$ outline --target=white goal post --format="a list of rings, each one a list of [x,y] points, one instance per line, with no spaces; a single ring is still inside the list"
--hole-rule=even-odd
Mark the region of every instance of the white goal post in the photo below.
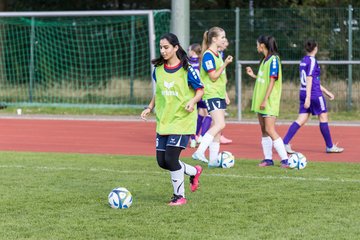
[[[65,11],[43,12],[0,12],[0,18],[3,17],[78,17],[101,16],[130,16],[145,15],[148,17],[149,27],[149,41],[150,55],[151,59],[154,59],[156,55],[155,50],[156,52],[155,43],[155,28],[153,12],[152,10],[133,10],[129,11],[123,10],[116,10],[112,11]],[[152,70],[151,72],[150,74],[152,74]]]
[[[163,23],[168,25],[168,17],[171,10],[135,10],[121,11],[64,11],[42,12],[0,12],[0,81],[3,89],[0,96],[5,105],[54,105],[88,107],[140,107],[148,96],[149,89],[154,90],[151,78],[153,67],[150,60],[156,58],[158,46],[156,42],[157,35],[161,35],[167,27],[159,27]]]

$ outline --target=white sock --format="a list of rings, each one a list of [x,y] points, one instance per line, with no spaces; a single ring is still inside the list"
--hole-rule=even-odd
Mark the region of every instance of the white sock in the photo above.
[[[273,145],[281,159],[281,160],[285,160],[288,159],[288,156],[286,151],[285,148],[283,141],[281,137],[279,137],[279,138],[273,141]]]
[[[203,137],[199,146],[196,152],[201,154],[205,154],[206,149],[207,149],[213,140],[214,138],[215,137],[208,133],[206,133]]]
[[[170,171],[172,185],[173,185],[174,194],[179,195],[183,195],[181,196],[185,197],[184,180],[184,171],[183,166],[182,168],[176,171]]]
[[[179,160],[180,164],[182,165],[182,169],[183,169],[185,174],[189,176],[195,176],[197,172],[197,169],[194,167]]]
[[[209,161],[212,163],[216,162],[217,160],[220,148],[220,143],[218,142],[212,142],[209,146]]]
[[[272,153],[273,142],[270,136],[266,136],[268,137],[262,137],[262,141],[261,141],[264,157],[266,159],[271,159],[272,161],[272,155],[273,151]]]

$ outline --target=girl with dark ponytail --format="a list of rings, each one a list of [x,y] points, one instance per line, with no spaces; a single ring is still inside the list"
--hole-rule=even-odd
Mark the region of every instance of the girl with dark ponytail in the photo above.
[[[182,66],[185,70],[188,70],[189,64],[189,59],[185,50],[182,48],[176,35],[172,33],[166,33],[160,38],[162,39],[166,39],[173,47],[177,47],[176,56],[180,61]],[[161,53],[160,56],[160,57],[156,59],[152,60],[152,64],[156,67],[167,63],[167,61]]]
[[[277,44],[274,37],[270,36],[269,36],[262,35],[258,37],[257,42],[260,44],[264,44],[264,45],[268,50],[268,56],[273,55],[279,55],[278,53],[278,49]],[[261,62],[267,56],[263,55],[263,59],[262,57]]]
[[[203,86],[197,73],[188,62],[187,54],[180,45],[177,36],[171,33],[167,33],[160,38],[160,57],[152,61],[155,67],[153,74],[153,78],[156,83],[156,92],[149,104],[141,114],[141,118],[145,119],[155,107],[157,128],[156,129],[156,156],[157,162],[160,167],[169,171],[172,180],[173,190],[173,196],[168,204],[171,206],[181,205],[186,204],[184,181],[184,174],[190,176],[190,188],[193,192],[197,190],[199,185],[199,178],[202,171],[201,166],[191,166],[179,160],[180,153],[188,144],[190,135],[194,134],[196,130],[196,123],[197,113],[195,104],[203,97]]]
[[[275,129],[276,118],[279,114],[281,96],[282,86],[282,78],[281,63],[278,54],[278,48],[274,37],[270,36],[262,35],[257,39],[257,51],[263,55],[260,64],[259,70],[256,76],[250,66],[246,68],[246,70],[248,75],[256,80],[253,94],[251,110],[257,113],[262,134],[262,138],[261,142],[265,159],[259,164],[260,167],[273,166],[274,164],[272,157],[272,148],[273,145],[281,159],[281,167],[288,168],[288,156],[283,141]]]

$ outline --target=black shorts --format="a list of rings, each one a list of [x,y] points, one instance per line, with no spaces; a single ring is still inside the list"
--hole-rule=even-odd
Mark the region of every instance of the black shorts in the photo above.
[[[226,103],[225,99],[217,98],[213,98],[205,100],[206,105],[209,113],[212,111],[221,109],[222,110],[226,110]]]
[[[156,139],[156,150],[159,151],[165,151],[167,146],[179,147],[185,149],[188,144],[190,135],[163,135],[157,134]]]

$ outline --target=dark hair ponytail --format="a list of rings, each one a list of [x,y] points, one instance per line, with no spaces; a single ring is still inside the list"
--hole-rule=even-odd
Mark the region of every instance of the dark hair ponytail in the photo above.
[[[278,51],[278,47],[275,38],[272,36],[271,36],[262,35],[258,37],[257,42],[261,44],[264,44],[266,48],[268,51],[269,55],[279,55]],[[267,56],[264,56],[261,61],[266,57]]]
[[[316,41],[312,39],[309,39],[305,41],[304,46],[305,51],[308,53],[312,52],[318,45]]]
[[[187,70],[189,66],[189,59],[185,50],[181,47],[178,39],[176,35],[172,33],[167,33],[162,36],[161,36],[160,40],[165,39],[170,43],[173,47],[178,46],[178,50],[176,51],[176,55],[181,62],[182,65],[185,70]],[[156,67],[162,65],[166,62],[162,55],[160,55],[160,57],[151,61],[154,66]]]

